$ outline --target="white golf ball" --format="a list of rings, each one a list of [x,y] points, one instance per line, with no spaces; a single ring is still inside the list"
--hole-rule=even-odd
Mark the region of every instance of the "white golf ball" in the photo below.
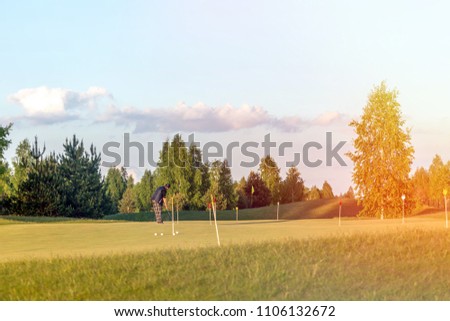
[[[155,236],[157,236],[157,233],[154,233]]]
[[[161,236],[163,236],[163,233],[160,233]]]
[[[175,233],[173,233],[173,236],[175,236]]]
[[[177,234],[180,232],[176,231],[176,235]]]

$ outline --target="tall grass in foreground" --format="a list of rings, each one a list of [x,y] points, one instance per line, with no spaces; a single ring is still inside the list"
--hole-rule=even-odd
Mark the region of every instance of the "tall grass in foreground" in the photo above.
[[[156,251],[143,254],[129,254],[101,257],[86,257],[2,263],[0,267],[0,300],[7,300],[450,300],[450,280],[449,276],[450,258],[450,235],[449,231],[399,230],[395,233],[365,234],[299,241],[289,240],[193,250],[178,250]]]

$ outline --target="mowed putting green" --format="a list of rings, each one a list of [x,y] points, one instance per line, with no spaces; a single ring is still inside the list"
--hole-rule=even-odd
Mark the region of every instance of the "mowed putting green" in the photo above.
[[[215,226],[208,221],[181,221],[175,224],[174,230],[179,233],[172,236],[172,222],[167,222],[162,225],[150,222],[70,221],[47,223],[23,223],[0,219],[0,243],[2,247],[0,254],[0,262],[32,259],[75,256],[92,256],[118,254],[138,253],[168,249],[191,249],[217,246]],[[443,212],[433,215],[408,218],[403,225],[401,219],[389,220],[375,220],[343,219],[338,227],[338,219],[304,220],[284,220],[218,221],[220,240],[222,246],[233,245],[252,242],[298,239],[323,238],[339,235],[370,232],[384,232],[392,230],[421,228],[430,229],[445,229]]]

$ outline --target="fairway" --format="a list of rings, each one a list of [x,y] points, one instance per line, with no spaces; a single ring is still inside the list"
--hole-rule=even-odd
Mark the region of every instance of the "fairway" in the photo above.
[[[175,230],[180,233],[172,237],[172,226],[170,221],[160,226],[153,222],[85,221],[68,221],[49,223],[24,223],[0,219],[0,242],[2,249],[0,256],[0,262],[30,259],[76,256],[90,256],[137,253],[168,249],[191,249],[217,246],[214,224],[210,225],[209,221],[182,221],[175,225]],[[340,227],[337,219],[305,220],[284,220],[218,221],[220,239],[222,246],[235,245],[243,243],[295,239],[325,238],[342,235],[348,235],[368,232],[372,233],[420,228],[444,230],[444,213],[438,213],[433,215],[420,216],[407,219],[403,225],[401,219],[381,220],[357,219],[353,218],[343,219]]]
[[[2,247],[0,258],[0,299],[5,300],[407,300],[449,300],[448,277],[450,234],[445,227],[442,213],[406,219],[405,225],[401,220],[376,220],[345,218],[339,227],[337,219],[315,219],[274,221],[264,220],[240,221],[219,221],[218,225],[222,247],[218,248],[214,225],[207,221],[182,221],[175,225],[177,236],[172,236],[172,222],[161,225],[151,222],[98,221],[70,220],[52,222],[46,219],[44,223],[14,221],[0,219],[0,240]]]

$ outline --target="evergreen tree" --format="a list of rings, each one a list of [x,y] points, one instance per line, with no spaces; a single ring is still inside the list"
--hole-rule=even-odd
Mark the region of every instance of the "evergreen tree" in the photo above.
[[[259,174],[251,171],[247,179],[247,184],[245,189],[247,198],[250,199],[250,207],[254,208],[257,207],[268,206],[271,202],[271,196],[270,191],[264,182]]]
[[[309,192],[308,196],[308,200],[317,200],[322,198],[322,196],[320,191],[315,185],[313,186],[312,186]]]
[[[350,186],[346,193],[345,192],[344,197],[348,198],[353,199],[355,198],[354,191],[352,187],[353,186]]]
[[[364,206],[359,215],[364,216],[380,216],[383,211],[385,217],[402,217],[402,206],[401,195],[405,194],[407,198],[405,208],[407,215],[411,210],[410,202],[412,193],[408,187],[410,170],[414,150],[411,144],[409,129],[404,129],[404,123],[397,98],[397,90],[388,90],[386,84],[383,82],[370,93],[360,121],[353,120],[350,124],[355,130],[357,137],[354,142],[355,151],[348,155],[354,163],[353,179],[357,189],[358,201]]]
[[[44,158],[45,148],[45,144],[42,150],[38,147],[38,141],[36,136],[35,141],[30,153],[32,162],[26,179],[22,180],[19,184],[17,194],[13,197],[12,206],[12,210],[15,214],[30,216],[59,216],[62,210],[60,193],[63,182],[58,170],[58,160],[55,154],[52,152],[49,156]]]
[[[83,141],[80,142],[74,135],[70,142],[67,138],[64,146],[64,152],[61,156],[60,167],[60,172],[64,182],[61,192],[62,203],[65,216],[78,217],[99,218],[103,216],[103,211],[105,200],[105,190],[103,187],[103,182],[100,171],[100,163],[101,159],[100,154],[97,154],[96,150],[92,144],[89,153],[85,150]]]
[[[305,192],[304,180],[300,177],[300,173],[296,167],[290,167],[286,175],[286,179],[282,182],[281,191],[282,191],[281,196],[281,202],[284,203],[297,202],[302,200]]]
[[[327,199],[334,198],[334,196],[331,185],[326,181],[325,180],[322,187],[321,194],[323,199]]]

